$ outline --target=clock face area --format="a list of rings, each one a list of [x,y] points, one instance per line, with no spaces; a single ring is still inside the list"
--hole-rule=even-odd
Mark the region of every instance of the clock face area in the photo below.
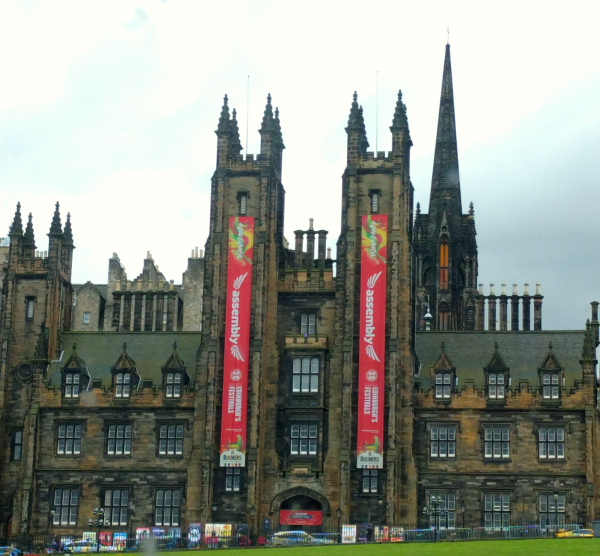
[[[15,371],[15,377],[22,382],[28,382],[32,379],[34,374],[33,369],[31,365],[27,363],[21,363]]]

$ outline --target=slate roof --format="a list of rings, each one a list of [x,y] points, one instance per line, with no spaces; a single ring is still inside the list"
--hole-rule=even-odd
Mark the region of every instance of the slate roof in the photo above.
[[[72,345],[76,344],[77,355],[86,365],[92,380],[101,379],[105,385],[111,384],[111,369],[123,354],[123,343],[127,344],[127,355],[134,360],[139,374],[144,381],[151,380],[156,384],[162,384],[162,368],[173,355],[173,343],[177,342],[177,352],[179,357],[185,364],[193,382],[196,370],[196,358],[201,339],[201,332],[64,332],[61,336],[64,353],[61,362],[51,363],[47,376],[53,386],[61,383],[61,370],[72,355]]]
[[[564,369],[567,388],[581,378],[581,365],[579,361],[582,357],[584,338],[584,331],[488,332],[489,331],[471,332],[419,331],[416,337],[416,349],[418,360],[421,366],[419,373],[421,388],[431,388],[431,369],[437,361],[442,350],[443,341],[446,355],[456,369],[459,387],[464,386],[466,381],[473,381],[474,385],[480,387],[485,386],[485,378],[483,370],[490,363],[495,352],[495,343],[498,342],[498,352],[509,369],[509,374],[514,385],[520,380],[528,380],[530,385],[539,385],[538,369],[543,366],[549,351],[548,344],[552,342],[552,353]]]

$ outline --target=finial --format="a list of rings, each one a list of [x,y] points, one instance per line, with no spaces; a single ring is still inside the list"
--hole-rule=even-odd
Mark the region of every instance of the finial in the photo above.
[[[283,141],[279,116],[279,110],[277,106],[275,109],[274,125],[275,131],[275,140],[277,144],[278,144],[280,148],[285,148]]]
[[[263,118],[261,128],[258,132],[273,131],[273,114],[271,102],[271,97],[270,92],[267,97],[267,104],[266,104]]]
[[[73,343],[72,348],[73,352],[77,351],[76,350],[76,343]]]
[[[450,32],[449,29],[449,25],[447,28],[447,44],[449,47],[449,36]]]
[[[444,352],[445,350],[445,343],[443,340],[441,343],[441,351]]]
[[[12,237],[18,237],[23,235],[23,231],[21,215],[21,205],[18,201],[16,208],[14,219],[10,229],[9,234]]]
[[[391,132],[398,131],[404,128],[408,128],[408,122],[406,114],[406,105],[402,101],[402,93],[399,89],[397,101],[394,114],[392,126],[390,128]]]
[[[473,216],[474,214],[474,207],[473,202],[470,202],[469,207],[469,215]]]
[[[417,202],[416,209],[416,214],[419,215],[420,215],[421,211],[420,206],[420,202]]]
[[[59,202],[56,202],[55,209],[50,229],[49,236],[55,236],[62,235],[62,227],[61,223]]]
[[[548,348],[551,353],[553,349],[553,347],[551,340],[548,344]]]
[[[356,103],[357,101],[357,93],[358,92],[354,91],[353,96],[353,102]]]
[[[177,349],[177,342],[174,342],[173,345],[173,350],[176,351]]]
[[[29,213],[28,217],[28,221],[25,232],[24,237],[24,246],[31,249],[35,249],[35,245],[34,232],[32,222],[32,213]]]
[[[270,93],[269,92],[267,98],[267,102],[270,106],[272,98]]]
[[[238,156],[242,148],[239,132],[236,109],[234,107],[232,114],[232,118],[230,122],[230,151],[232,156]]]
[[[497,353],[498,349],[498,342],[496,341],[494,345],[495,350]]]
[[[123,344],[123,350],[126,351],[127,349],[127,344],[125,341]]]
[[[586,329],[584,335],[584,342],[583,346],[582,359],[589,361],[594,361],[596,358],[595,342],[593,338],[593,334],[591,328],[591,324],[588,318],[586,324]]]

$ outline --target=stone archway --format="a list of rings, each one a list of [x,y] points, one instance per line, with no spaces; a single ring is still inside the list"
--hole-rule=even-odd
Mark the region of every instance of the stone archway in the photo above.
[[[270,515],[274,516],[274,527],[279,527],[295,529],[303,529],[307,531],[314,532],[320,531],[324,525],[328,525],[328,518],[331,516],[329,500],[324,495],[314,490],[303,487],[296,487],[285,491],[276,496],[272,501]],[[303,516],[301,520],[283,522],[283,514],[286,514],[286,519],[294,518],[298,513]],[[318,521],[303,521],[307,517],[315,520],[318,516]]]

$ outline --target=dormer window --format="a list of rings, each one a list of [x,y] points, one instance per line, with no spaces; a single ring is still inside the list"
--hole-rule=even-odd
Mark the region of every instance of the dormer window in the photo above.
[[[438,399],[450,399],[451,395],[452,379],[452,373],[448,371],[444,372],[437,372],[435,376],[435,397]]]
[[[560,395],[560,377],[559,373],[553,372],[546,372],[542,374],[542,390],[544,399],[559,399]]]
[[[129,398],[131,390],[131,373],[127,371],[117,371],[114,376],[115,392],[115,398]]]
[[[182,360],[177,351],[177,344],[173,343],[173,351],[162,368],[164,398],[168,400],[177,400],[181,399],[184,385],[188,384],[189,378],[184,361]]]
[[[489,373],[488,378],[488,397],[491,399],[505,399],[505,377],[504,373]]]
[[[81,373],[77,370],[75,371],[66,371],[64,374],[64,381],[63,390],[65,398],[79,398],[80,391],[81,377]]]
[[[165,390],[165,394],[167,398],[181,398],[182,372],[167,372],[165,376],[166,387]]]

